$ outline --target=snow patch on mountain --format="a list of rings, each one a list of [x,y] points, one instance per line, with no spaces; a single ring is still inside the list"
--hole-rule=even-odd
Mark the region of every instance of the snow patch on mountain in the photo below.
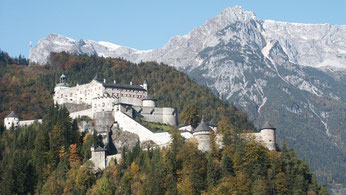
[[[108,42],[102,41],[97,42],[101,45],[102,45],[108,48],[110,50],[108,51],[112,51],[116,50],[122,46]]]

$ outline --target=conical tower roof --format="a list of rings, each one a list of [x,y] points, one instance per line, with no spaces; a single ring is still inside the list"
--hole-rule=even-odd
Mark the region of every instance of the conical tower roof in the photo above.
[[[198,126],[194,129],[194,132],[207,131],[212,131],[212,130],[206,122],[204,122],[204,117],[202,117],[202,119]]]
[[[19,118],[19,116],[13,111],[6,117],[10,118],[9,117],[15,118]]]
[[[266,121],[260,130],[265,129],[271,129],[275,130],[276,128],[271,124],[267,121]]]

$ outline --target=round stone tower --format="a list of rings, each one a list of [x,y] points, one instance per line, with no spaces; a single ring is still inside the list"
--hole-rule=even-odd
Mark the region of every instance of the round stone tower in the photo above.
[[[260,130],[261,130],[260,132],[262,139],[262,140],[266,147],[270,150],[276,150],[275,143],[276,145],[275,134],[275,130],[276,128],[267,121]]]
[[[156,102],[157,100],[149,95],[147,95],[147,97],[142,100],[142,106],[145,107],[156,107]]]
[[[4,124],[6,128],[6,129],[10,129],[13,126],[15,128],[19,126],[19,117],[13,110],[8,116],[4,118]]]
[[[210,134],[212,130],[209,125],[205,122],[204,121],[203,117],[202,119],[198,126],[194,129],[193,134],[194,138],[196,138],[198,142],[198,149],[204,152],[206,152],[210,151]]]

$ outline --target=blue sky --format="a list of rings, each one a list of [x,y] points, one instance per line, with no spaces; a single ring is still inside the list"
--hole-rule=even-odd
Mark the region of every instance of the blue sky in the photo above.
[[[268,19],[291,22],[308,23],[328,23],[334,25],[346,25],[346,0],[340,0],[262,0],[147,0],[60,0],[56,1],[40,0],[0,0],[0,49],[7,52],[12,56],[17,56],[21,54],[27,57],[29,52],[29,41],[33,41],[33,46],[42,38],[51,33],[57,33],[77,40],[82,39],[99,41],[103,40],[138,49],[150,49],[162,47],[173,35],[183,35],[188,33],[195,27],[204,24],[206,20],[215,16],[225,8],[239,5],[248,10],[254,11],[257,17],[261,19]]]

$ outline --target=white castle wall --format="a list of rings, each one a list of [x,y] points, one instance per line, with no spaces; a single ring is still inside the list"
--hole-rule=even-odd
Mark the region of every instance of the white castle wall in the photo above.
[[[42,123],[42,119],[38,119],[38,120],[27,120],[19,121],[19,126],[30,126],[31,125],[36,121],[39,123]]]
[[[187,125],[185,126],[179,127],[179,130],[182,131],[187,131],[192,132],[193,131],[193,127],[191,125]]]
[[[193,138],[193,134],[191,132],[185,131],[184,132],[180,132],[180,134],[183,138],[188,139]]]
[[[198,141],[198,149],[204,152],[206,152],[210,151],[210,132],[208,131],[201,131],[193,133],[193,137],[197,139]]]
[[[148,99],[144,99],[142,102],[142,106],[145,107],[156,107],[156,102],[153,100]]]
[[[105,91],[107,93],[111,96],[114,96],[118,98],[119,100],[117,101],[126,104],[130,104],[136,106],[142,106],[142,99],[147,97],[147,92],[145,91],[136,90],[128,89],[109,88],[108,88],[106,88]]]
[[[120,129],[136,134],[139,136],[140,142],[143,142],[151,140],[157,144],[161,146],[166,145],[170,142],[170,134],[166,132],[158,133],[154,133],[127,115],[123,113],[122,113],[119,108],[119,111],[114,111],[114,118],[116,122],[118,122]]]
[[[94,148],[92,148],[92,156],[90,160],[91,161],[93,162],[95,166],[94,167],[95,170],[100,169],[102,170],[106,168],[106,155],[105,151],[94,151]]]
[[[69,116],[73,119],[75,119],[79,117],[86,116],[91,117],[89,118],[94,118],[94,113],[92,109],[90,109],[92,108],[80,111],[70,113],[70,115]]]
[[[54,103],[62,104],[67,103],[74,103],[78,104],[85,103],[92,106],[92,101],[94,98],[101,97],[106,93],[112,96],[119,98],[119,102],[140,106],[142,105],[142,99],[147,97],[147,91],[138,90],[132,89],[126,89],[110,87],[105,88],[102,83],[93,79],[90,83],[74,86],[76,87],[56,86],[54,90],[55,92],[53,99],[54,99]]]
[[[252,136],[255,140],[256,141],[262,144],[269,150],[276,150],[275,143],[276,143],[275,136],[275,130],[271,129],[263,129],[259,132],[253,133],[245,133],[241,135],[245,137],[252,138]]]
[[[170,125],[171,126],[176,126],[177,124],[177,113],[175,108],[170,108],[166,107],[162,108],[152,107],[143,107],[133,106],[133,107],[143,118],[141,119],[145,121],[152,122],[166,124]]]
[[[95,80],[94,80],[87,84],[79,85],[78,85],[74,87],[65,87],[57,86],[55,89],[54,99],[54,103],[62,104],[67,103],[77,103],[75,104],[85,103],[91,106],[91,102],[93,98],[103,95],[104,89],[103,85]]]
[[[113,96],[108,96],[110,97],[105,96],[101,96],[101,97],[94,98],[92,101],[92,108],[93,112],[100,112],[109,111],[113,111],[114,107],[115,104],[119,103],[119,99],[117,97]]]
[[[14,128],[28,126],[32,125],[35,121],[40,122],[38,123],[42,123],[42,119],[34,120],[19,120],[19,118],[11,117],[6,117],[4,120],[4,124],[6,129],[10,129],[12,126],[12,124]]]
[[[13,126],[15,128],[19,126],[19,118],[13,117],[6,117],[4,120],[4,124],[6,129],[9,129]]]

